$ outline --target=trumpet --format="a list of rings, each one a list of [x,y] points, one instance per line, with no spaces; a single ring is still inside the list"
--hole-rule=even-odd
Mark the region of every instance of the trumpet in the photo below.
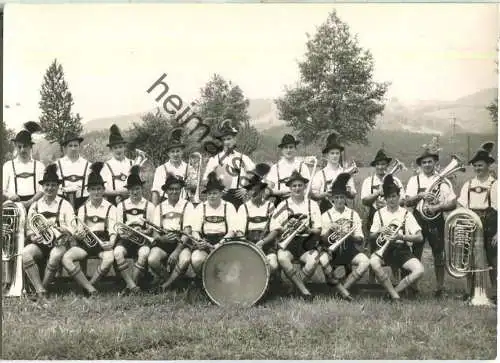
[[[278,245],[281,249],[285,250],[293,239],[300,233],[302,232],[309,223],[309,217],[299,219],[295,219],[294,221],[290,222],[286,225],[285,230],[280,238]]]
[[[307,164],[312,164],[313,166],[312,171],[310,174],[311,176],[304,194],[307,198],[308,197],[311,191],[312,186],[313,178],[315,174],[318,162],[318,159],[314,156],[309,156],[304,159],[304,163]]]
[[[393,176],[402,171],[408,170],[407,169],[407,168],[404,163],[403,163],[397,159],[393,159],[389,165],[387,169],[388,170],[384,176],[384,178],[388,175],[393,175]]]
[[[193,152],[189,157],[188,164],[192,164],[192,159],[198,159],[197,175],[196,182],[196,188],[195,193],[193,197],[192,203],[197,204],[201,203],[200,194],[201,185],[202,171],[202,164],[203,158],[201,153],[197,152]]]
[[[28,220],[28,224],[30,229],[34,232],[36,236],[42,238],[42,244],[51,247],[59,241],[62,236],[62,234],[57,228],[54,223],[49,222],[42,214],[36,213]]]
[[[125,235],[128,240],[140,246],[144,246],[147,242],[150,246],[154,245],[155,238],[148,236],[145,234],[124,223],[117,221],[114,226],[115,232],[119,235]]]
[[[403,223],[401,223],[395,219],[385,228],[383,230],[379,235],[376,241],[376,245],[380,248],[374,252],[375,255],[382,259],[385,252],[390,244],[392,239],[396,237],[403,226]]]
[[[141,167],[144,165],[144,164],[148,159],[146,152],[143,151],[139,149],[135,149],[135,151],[137,155],[133,163],[133,165],[137,165]]]
[[[335,252],[339,247],[344,245],[348,237],[352,235],[358,226],[357,224],[348,219],[341,219],[336,221],[334,230],[328,237],[328,241],[331,245],[327,248],[331,253]]]
[[[75,231],[75,235],[80,239],[90,248],[94,247],[99,244],[102,248],[104,242],[99,238],[97,236],[94,232],[92,232],[88,226],[77,217],[79,216],[74,216],[72,220],[70,221],[70,225],[73,229]]]

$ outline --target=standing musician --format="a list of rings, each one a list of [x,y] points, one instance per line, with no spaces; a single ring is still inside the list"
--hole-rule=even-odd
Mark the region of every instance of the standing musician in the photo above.
[[[427,188],[431,186],[438,178],[438,174],[435,169],[436,164],[439,160],[439,150],[437,142],[437,138],[434,137],[430,145],[424,145],[424,152],[416,159],[416,163],[422,170],[419,174],[410,178],[407,185],[406,196],[406,207],[415,207],[421,199],[432,200],[433,196],[432,193],[427,192]],[[424,240],[428,241],[433,254],[437,287],[435,293],[435,297],[442,297],[444,293],[445,259],[444,252],[444,226],[445,222],[442,212],[439,217],[432,221],[428,221],[423,218],[416,207],[413,212],[416,220],[422,229]],[[429,206],[429,211],[434,212],[442,211],[440,212],[450,211],[456,208],[456,195],[446,182],[441,182],[440,187],[439,204]],[[413,248],[414,255],[421,260],[425,242],[415,245]],[[416,291],[416,287],[412,288]]]
[[[167,265],[174,268],[167,280],[160,288],[165,291],[177,278],[185,273],[191,262],[191,252],[187,244],[188,237],[175,232],[159,236],[158,231],[155,232],[156,239],[148,258],[148,265],[155,275],[161,278],[167,274],[162,265],[163,261],[168,258]],[[180,198],[182,191],[185,186],[184,179],[169,173],[164,183],[161,188],[167,195],[167,199],[159,204],[154,211],[153,223],[157,226],[161,227],[164,231],[182,231],[190,235],[192,232],[188,216],[192,216],[194,212],[194,208],[191,202],[185,199]]]
[[[64,140],[60,143],[63,148],[65,156],[57,160],[58,170],[59,176],[62,180],[62,194],[73,206],[76,212],[89,196],[88,192],[84,187],[89,165],[89,161],[88,161],[80,155],[80,151],[81,143],[84,139],[80,136],[74,133],[70,133],[65,136]]]
[[[24,124],[24,129],[17,133],[16,137],[12,140],[17,151],[17,156],[3,164],[3,186],[2,191],[4,196],[9,200],[16,202],[20,201],[27,210],[36,201],[44,195],[39,184],[44,172],[44,165],[40,161],[32,159],[32,148],[34,144],[32,140],[32,134],[42,130],[39,124],[35,122],[28,122]]]
[[[166,179],[168,174],[170,173],[184,180],[184,184],[191,184],[188,186],[193,187],[193,180],[196,184],[195,175],[196,173],[192,166],[182,160],[183,151],[185,148],[185,144],[181,141],[182,133],[182,129],[178,128],[171,131],[168,143],[166,147],[169,158],[169,160],[165,163],[156,168],[154,175],[153,183],[151,188],[152,194],[152,201],[155,206],[164,201],[166,197],[165,193],[162,189],[162,186]],[[188,199],[188,194],[186,188],[183,187],[180,197],[182,199]]]
[[[275,242],[275,235],[268,233],[272,215],[275,209],[273,202],[265,199],[265,190],[267,185],[259,175],[255,174],[248,182],[244,188],[249,191],[250,200],[240,206],[238,210],[238,219],[241,223],[240,230],[246,238],[248,240],[256,244],[257,247],[261,248],[266,255],[270,267],[271,273],[277,271],[278,267],[278,262],[276,253],[276,249],[273,242]]]
[[[42,304],[46,304],[46,295],[48,286],[53,280],[61,264],[62,258],[69,244],[71,237],[71,231],[69,223],[74,218],[74,211],[69,202],[57,195],[61,181],[57,174],[57,164],[49,164],[44,172],[42,180],[38,182],[43,187],[43,197],[32,204],[28,212],[27,219],[27,243],[22,252],[23,268],[27,276],[31,282],[36,292],[38,300]],[[38,264],[46,261],[46,267],[42,282],[39,269]],[[43,237],[48,236],[48,232],[51,232],[53,237],[50,241]],[[44,219],[49,223],[44,225],[43,220]]]
[[[312,276],[317,266],[316,262],[318,251],[315,249],[321,232],[321,215],[318,204],[304,195],[306,184],[310,181],[305,178],[295,169],[286,182],[286,186],[290,188],[290,198],[284,200],[277,206],[270,223],[270,229],[273,236],[281,233],[283,241],[283,234],[293,233],[299,228],[298,233],[291,241],[286,249],[279,248],[277,254],[279,264],[285,274],[296,286],[300,291],[303,297],[309,300],[313,297],[298,274],[301,272],[293,265],[293,260],[298,260],[304,264],[302,271],[306,276]],[[301,230],[300,227],[304,221],[307,222]]]
[[[370,263],[369,259],[362,251],[364,235],[362,229],[362,223],[358,213],[346,206],[346,199],[348,194],[347,185],[351,177],[349,173],[342,173],[337,176],[336,180],[332,183],[331,193],[333,197],[333,207],[322,214],[322,241],[326,251],[319,256],[319,260],[323,268],[329,283],[335,286],[345,299],[352,300],[348,290],[356,281],[358,281],[369,268]],[[343,266],[352,264],[354,268],[342,285],[334,278],[332,266]],[[328,238],[332,232],[336,233],[341,238],[352,230],[353,230],[349,237],[332,253],[328,251],[328,247],[337,241],[328,242]]]
[[[461,190],[458,203],[464,207],[472,210],[479,216],[483,225],[486,255],[488,264],[493,269],[489,270],[492,287],[495,294],[493,298],[496,302],[497,274],[497,181],[490,173],[490,166],[496,161],[491,155],[494,146],[494,142],[487,142],[482,145],[469,162],[469,164],[473,165],[476,176],[470,180],[465,182]]]
[[[237,210],[243,201],[244,190],[242,187],[242,178],[247,177],[247,173],[256,167],[253,161],[246,155],[234,150],[236,147],[236,141],[235,137],[239,131],[231,125],[231,120],[226,120],[225,119],[215,137],[223,142],[223,150],[209,159],[206,166],[203,181],[206,182],[210,173],[216,171],[219,177],[223,177],[223,185],[228,190],[224,196],[224,200],[232,203]]]
[[[100,173],[104,165],[101,161],[91,164],[86,186],[89,196],[88,200],[78,209],[78,219],[101,241],[90,247],[85,241],[87,237],[85,232],[80,226],[73,224],[72,226],[77,244],[69,249],[63,256],[62,263],[69,276],[73,278],[85,291],[90,297],[99,294],[94,286],[102,277],[108,274],[114,262],[113,247],[116,241],[116,233],[114,229],[116,214],[116,207],[104,199],[105,183]],[[98,257],[101,261],[90,281],[86,277],[81,268],[76,262],[84,261],[89,257]]]
[[[382,187],[384,197],[386,201],[386,206],[376,211],[370,232],[372,238],[376,239],[380,233],[384,233],[389,244],[383,252],[375,251],[370,258],[370,265],[381,284],[385,287],[393,301],[400,299],[399,293],[406,289],[422,277],[424,273],[424,266],[414,254],[410,246],[412,244],[423,244],[424,241],[421,229],[413,215],[406,209],[400,206],[400,187],[396,184],[392,175],[387,175],[384,179]],[[409,271],[409,274],[400,281],[398,285],[394,288],[390,279],[383,269],[383,264],[391,266],[395,266]],[[400,227],[395,233],[391,226],[395,224]]]
[[[106,190],[104,195],[109,202],[116,206],[117,206],[119,202],[128,197],[128,191],[125,186],[129,172],[129,171],[133,164],[132,160],[125,156],[125,151],[127,142],[122,138],[119,128],[114,124],[110,128],[110,132],[109,141],[107,145],[111,149],[112,156],[109,160],[105,162],[105,166],[101,173],[103,179],[106,183]]]
[[[320,210],[322,214],[333,206],[329,200],[330,194],[330,187],[339,174],[343,173],[346,171],[341,162],[341,155],[345,148],[338,141],[338,133],[333,133],[328,136],[326,145],[322,152],[327,161],[327,165],[320,171],[313,176],[312,191],[312,196],[314,199],[319,201]],[[347,185],[347,197],[352,200],[356,194],[356,190],[354,180],[350,178]]]
[[[114,256],[116,263],[116,267],[126,284],[126,288],[122,291],[122,295],[139,292],[140,290],[137,284],[142,274],[146,272],[147,262],[151,247],[149,242],[134,234],[134,235],[120,229],[118,234],[116,247],[114,249]],[[143,197],[143,188],[144,182],[139,176],[140,168],[137,164],[131,168],[125,187],[130,192],[130,197],[121,202],[117,207],[117,222],[123,223],[145,235],[150,236],[154,235],[152,227],[147,225],[142,219],[152,222],[154,213],[154,205]],[[132,270],[132,275],[129,271],[130,267],[126,261],[126,257],[137,258]],[[138,239],[140,244],[133,242]]]
[[[207,196],[207,200],[199,204],[195,209],[191,223],[193,235],[196,239],[202,238],[215,248],[222,244],[224,240],[235,236],[239,226],[236,209],[232,203],[222,200],[222,193],[224,186],[217,176],[216,172],[211,172],[208,176],[208,181],[203,191]],[[191,263],[193,268],[196,273],[200,273],[204,262],[207,258],[211,248],[207,246],[198,246],[192,253]]]

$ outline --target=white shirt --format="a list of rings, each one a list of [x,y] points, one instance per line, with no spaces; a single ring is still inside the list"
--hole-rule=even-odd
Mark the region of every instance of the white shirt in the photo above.
[[[161,189],[165,182],[166,181],[167,173],[171,173],[177,177],[182,179],[186,182],[196,182],[196,172],[192,166],[188,166],[187,162],[181,161],[180,166],[175,166],[171,161],[167,161],[167,162],[160,166],[156,168],[154,175],[151,191],[155,191],[159,193],[160,197],[167,194]],[[187,196],[184,187],[181,192],[180,198],[185,200]]]
[[[345,168],[339,167],[335,169],[329,164],[328,165],[316,173],[313,178],[312,191],[315,193],[325,192],[330,191],[332,184],[340,174],[345,172]],[[351,177],[348,181],[347,186],[351,187],[351,192],[356,193],[356,190],[353,178]]]
[[[101,174],[102,177],[105,182],[105,187],[106,191],[110,191],[117,190],[125,188],[126,183],[128,175],[130,174],[130,170],[133,164],[132,160],[125,157],[122,161],[119,161],[113,157],[107,161],[103,167]],[[111,174],[110,166],[112,170]],[[113,175],[115,176],[113,181]]]
[[[248,156],[236,151],[226,157],[222,161],[222,165],[226,173],[232,176],[231,185],[229,189],[235,189],[241,187],[242,183],[242,178],[250,178],[248,172],[255,169],[255,165],[251,159]],[[223,157],[225,152],[223,151],[218,154],[210,158],[207,163],[203,178],[203,181],[207,182],[208,174],[213,171],[220,165],[219,162]],[[234,168],[240,168],[241,170],[238,179],[238,173]]]
[[[294,202],[290,197],[280,203],[273,214],[270,224],[270,231],[283,229],[292,214],[302,214],[310,217],[310,227],[314,229],[317,228],[321,228],[321,214],[318,203],[312,200],[305,198],[302,202],[298,203]],[[310,214],[309,211],[309,202],[310,204]]]
[[[47,221],[49,222],[56,223],[59,205],[61,203],[61,207],[59,211],[59,226],[71,230],[70,222],[74,217],[74,210],[70,203],[64,199],[58,196],[49,204],[46,200],[45,196],[40,199],[32,204],[29,209],[27,217],[28,222],[34,214],[39,213],[41,214],[46,213],[50,213],[54,216],[46,216]],[[34,233],[30,226],[29,221],[27,224],[27,234]]]
[[[17,156],[15,159],[5,162],[3,166],[3,173],[2,177],[3,183],[3,190],[10,194],[16,194],[19,196],[32,196],[43,189],[39,183],[43,178],[45,168],[43,163],[37,160],[32,159],[27,163],[22,163]],[[18,178],[14,178],[16,174]]]
[[[116,234],[115,229],[116,218],[117,212],[117,208],[105,199],[102,200],[99,206],[95,207],[89,199],[78,210],[78,216],[81,221],[87,225],[92,232],[105,231],[105,222],[107,216],[108,232],[110,236]],[[87,218],[85,218],[85,210],[87,213]]]
[[[285,179],[291,176],[292,172],[296,170],[305,178],[310,179],[310,173],[309,169],[307,165],[301,161],[295,158],[293,162],[289,162],[285,158],[281,158],[278,162],[272,165],[266,179],[273,183],[273,192],[280,191],[289,191],[289,187],[285,185]]]
[[[361,192],[361,199],[365,198],[376,192],[382,188],[383,178],[381,178],[377,175],[373,175],[366,178],[363,182]],[[396,185],[401,188],[400,191],[400,196],[402,200],[405,196],[405,190],[403,185],[399,178],[393,177]],[[376,210],[376,199],[372,205]],[[378,197],[383,199],[383,196]]]
[[[74,163],[67,155],[62,158],[58,159],[57,163],[58,167],[57,174],[63,181],[62,187],[70,188],[72,190],[78,190],[77,197],[87,197],[89,194],[84,185],[87,180],[87,176],[90,172],[90,164],[85,158],[79,157]],[[66,177],[66,180],[62,179]]]
[[[209,234],[226,234],[230,231],[237,231],[240,225],[238,222],[237,213],[235,207],[230,203],[222,200],[219,207],[214,209],[206,202],[201,203],[195,208],[191,222],[193,232],[197,232],[202,235]],[[203,212],[205,206],[205,219]],[[226,213],[223,212],[225,208]],[[226,228],[226,222],[227,224],[227,231]],[[212,218],[214,217],[220,217],[218,218]]]
[[[149,221],[153,221],[153,217],[155,208],[152,203],[143,198],[136,204],[132,203],[131,197],[119,203],[117,207],[117,221],[128,224],[137,225],[143,225],[143,222],[139,221],[142,217]],[[124,214],[125,209],[126,219],[125,221]]]
[[[275,209],[274,204],[270,201],[266,201],[260,206],[255,205],[251,200],[245,203],[239,207],[238,212],[238,220],[240,224],[239,230],[246,234],[249,230],[264,230],[268,223],[268,221]]]
[[[479,181],[477,176],[463,184],[458,201],[461,205],[466,208],[482,210],[488,208],[488,191],[491,201],[491,207],[497,210],[497,180],[491,176],[490,176],[483,182]]]
[[[164,201],[157,206],[154,211],[153,223],[161,227],[166,230],[174,230],[179,231],[185,227],[190,225],[190,221],[194,212],[194,207],[188,200],[180,199],[174,206],[167,200]]]
[[[364,238],[364,235],[362,229],[362,223],[358,213],[355,211],[347,207],[345,207],[342,213],[338,211],[333,207],[328,210],[321,215],[322,221],[322,231],[327,231],[332,228],[336,221],[343,219],[352,220],[352,221],[356,227],[352,235],[353,237]]]
[[[419,192],[418,180],[420,183],[420,188],[422,192],[431,185],[435,181],[439,178],[436,173],[429,177],[425,176],[423,172],[419,174],[411,177],[408,182],[406,190],[406,197],[415,197]],[[440,185],[441,194],[440,192],[440,202],[450,202],[457,198],[453,190],[449,188],[447,184],[443,182]]]
[[[411,212],[404,208],[400,207],[394,212],[389,212],[388,207],[383,207],[376,212],[374,216],[373,223],[370,229],[370,233],[376,233],[380,231],[382,227],[385,227],[393,223],[397,223],[399,224],[405,221],[405,227],[399,232],[405,234],[414,235],[422,230],[420,226]],[[382,218],[381,222],[379,215],[379,211]],[[406,220],[405,217],[405,212],[406,214]]]

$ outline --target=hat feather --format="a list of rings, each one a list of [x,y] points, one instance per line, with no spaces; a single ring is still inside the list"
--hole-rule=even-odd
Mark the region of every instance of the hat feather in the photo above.
[[[120,130],[116,124],[113,124],[110,128],[110,133],[113,134],[120,135]]]
[[[140,173],[140,166],[138,165],[133,165],[130,170],[130,175],[139,175]]]
[[[216,172],[210,172],[207,177],[207,184],[210,183],[219,183],[221,182],[218,177]]]
[[[174,140],[172,139],[179,140],[182,138],[183,130],[183,129],[179,127],[176,128],[172,129],[169,136],[169,139]]]
[[[348,173],[342,173],[338,175],[335,182],[339,184],[338,185],[346,186],[348,182],[351,177],[352,176]]]
[[[256,165],[254,170],[253,173],[254,174],[262,178],[266,176],[269,172],[271,167],[268,164],[264,163],[260,163]]]
[[[333,130],[327,138],[327,144],[333,144],[338,142],[338,137],[339,139],[340,135],[337,131]]]
[[[100,174],[101,171],[105,163],[97,161],[99,162],[95,162],[90,165],[90,168],[93,173]]]
[[[49,173],[56,174],[58,169],[57,164],[54,163],[52,164],[47,165],[47,166],[45,170],[46,173]]]
[[[223,150],[223,145],[212,140],[209,140],[203,143],[203,148],[210,156],[214,156],[216,155]]]
[[[43,129],[39,123],[33,121],[29,121],[25,123],[24,122],[23,126],[28,132],[32,134],[38,132],[42,132]]]
[[[385,187],[390,186],[395,184],[394,178],[392,174],[387,174],[384,178],[383,182],[383,186]]]
[[[482,149],[488,152],[488,153],[492,153],[493,149],[495,145],[494,142],[493,142],[489,141],[491,142],[486,142],[481,145],[481,149]]]

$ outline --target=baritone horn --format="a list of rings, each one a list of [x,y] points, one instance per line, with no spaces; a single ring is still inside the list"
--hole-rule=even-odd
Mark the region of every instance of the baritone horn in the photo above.
[[[23,205],[19,202],[6,201],[2,207],[2,291],[4,297],[18,297],[22,295],[24,287],[23,285],[22,252],[25,242],[24,235],[24,228],[26,217],[26,210]]]
[[[469,305],[474,306],[482,306],[493,307],[494,305],[487,296],[486,291],[488,280],[488,271],[492,268],[488,266],[485,253],[484,229],[480,217],[474,212],[466,208],[460,207],[451,212],[446,219],[444,231],[445,257],[445,265],[446,269],[451,276],[458,279],[467,276],[471,277],[469,287],[468,285],[470,296]]]
[[[201,153],[197,152],[194,152],[189,156],[188,165],[195,164],[196,159],[198,163],[196,170],[197,171],[196,178],[196,190],[195,190],[193,198],[192,203],[197,204],[201,203],[200,194],[201,187],[202,169],[202,164],[203,158]]]
[[[81,240],[90,248],[94,247],[97,245],[103,246],[103,242],[95,233],[91,231],[89,227],[76,216],[70,221],[70,225],[75,232],[76,237],[77,237]]]
[[[37,213],[32,216],[28,221],[29,227],[35,234],[38,237],[42,237],[42,243],[48,247],[52,247],[55,243],[57,246],[57,241],[62,237],[62,233],[57,229],[54,223],[50,222],[41,214]]]

